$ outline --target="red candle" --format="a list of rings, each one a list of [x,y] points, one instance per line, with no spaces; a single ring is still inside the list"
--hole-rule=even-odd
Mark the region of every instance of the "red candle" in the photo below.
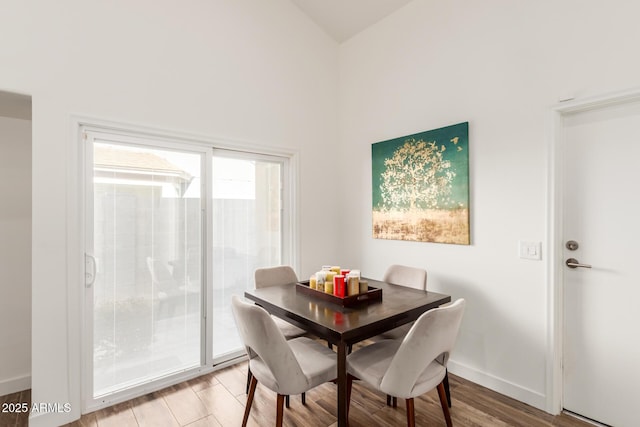
[[[342,275],[338,275],[334,276],[334,295],[343,298],[345,297],[345,276],[341,274]]]

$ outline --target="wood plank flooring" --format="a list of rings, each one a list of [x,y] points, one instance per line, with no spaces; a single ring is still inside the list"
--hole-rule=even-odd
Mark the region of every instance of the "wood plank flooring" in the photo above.
[[[31,394],[30,390],[23,391],[3,396],[0,396],[0,427],[11,426],[27,426],[29,413],[27,412],[21,412],[9,411],[13,409],[10,405],[27,403],[30,408],[31,402]]]
[[[245,387],[247,366],[246,362],[150,394],[145,396],[85,415],[66,427],[136,427],[140,426],[239,427],[241,423],[246,400]],[[450,374],[450,383],[453,402],[451,413],[454,426],[460,427],[473,426],[501,427],[505,426],[542,427],[546,426],[569,427],[584,427],[592,425],[567,415],[554,416]],[[350,414],[351,427],[390,426],[406,426],[406,417],[404,401],[399,400],[397,408],[387,407],[385,395],[370,390],[356,382],[353,389]],[[336,385],[328,383],[308,392],[305,406],[301,405],[300,396],[291,396],[291,408],[285,409],[284,426],[315,427],[336,426]],[[258,384],[249,422],[250,426],[271,426],[275,424],[275,394]],[[416,426],[446,426],[437,394],[434,390],[415,401]],[[27,414],[16,414],[0,413],[0,426],[28,426]],[[25,402],[30,405],[30,391],[25,391],[0,397],[0,402]]]

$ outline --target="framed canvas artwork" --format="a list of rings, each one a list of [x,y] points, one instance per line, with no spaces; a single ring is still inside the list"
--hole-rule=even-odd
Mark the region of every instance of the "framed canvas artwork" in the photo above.
[[[445,127],[372,144],[372,220],[373,238],[470,245],[469,215],[469,184],[468,121]]]

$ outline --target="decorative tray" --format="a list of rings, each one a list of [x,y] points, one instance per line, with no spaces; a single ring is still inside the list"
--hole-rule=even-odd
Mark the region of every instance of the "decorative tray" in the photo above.
[[[296,291],[304,293],[316,298],[336,304],[345,307],[350,307],[362,304],[366,304],[376,302],[382,300],[382,289],[369,286],[367,292],[342,298],[328,293],[318,291],[310,288],[309,281],[296,282]]]

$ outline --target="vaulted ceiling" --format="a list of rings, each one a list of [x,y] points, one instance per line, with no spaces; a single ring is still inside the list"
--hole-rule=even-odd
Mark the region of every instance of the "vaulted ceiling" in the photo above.
[[[413,0],[290,0],[295,4],[328,34],[340,43],[345,41],[370,26],[376,23],[412,1]]]

